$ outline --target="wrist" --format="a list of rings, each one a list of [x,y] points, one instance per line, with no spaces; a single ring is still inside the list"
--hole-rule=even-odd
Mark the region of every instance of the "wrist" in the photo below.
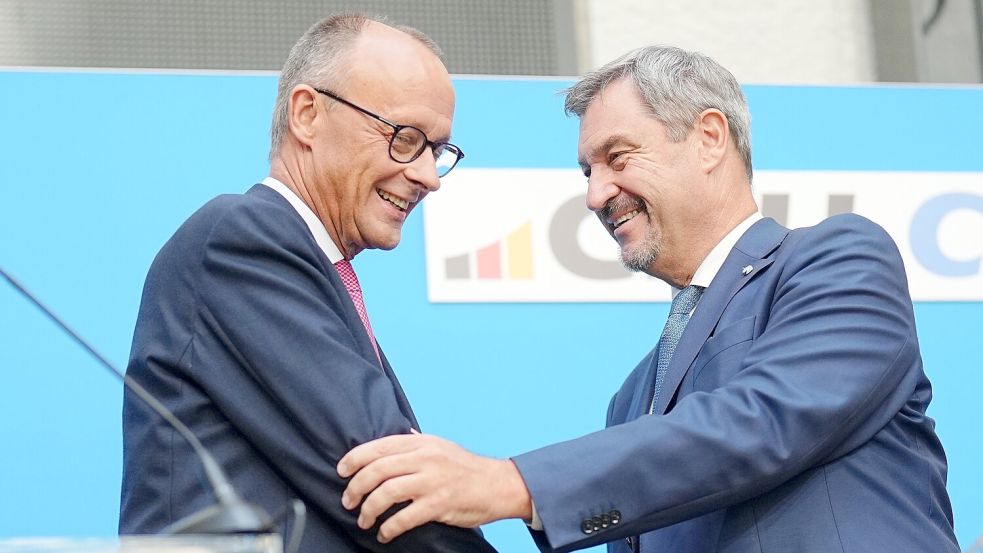
[[[500,492],[503,499],[503,511],[498,518],[517,518],[529,522],[532,518],[532,505],[530,493],[517,467],[510,458],[498,461],[501,465],[502,475]]]

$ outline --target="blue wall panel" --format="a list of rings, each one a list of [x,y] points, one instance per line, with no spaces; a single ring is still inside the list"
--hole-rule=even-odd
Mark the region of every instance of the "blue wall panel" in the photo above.
[[[217,193],[242,191],[265,176],[268,123],[276,85],[275,76],[118,73],[0,72],[0,265],[17,276],[118,365],[125,365],[144,275],[158,248],[193,210]],[[609,396],[657,338],[666,315],[666,304],[432,304],[427,301],[422,219],[416,214],[406,224],[403,243],[393,252],[365,252],[357,260],[373,324],[416,409],[424,430],[451,438],[482,454],[506,456],[601,428]],[[0,537],[35,535],[105,536],[115,534],[121,461],[120,385],[5,285],[0,287]],[[848,87],[747,87],[753,118],[756,169],[817,170],[983,171],[979,129],[983,127],[983,90],[976,88]],[[926,369],[935,386],[934,417],[950,459],[950,487],[960,541],[966,547],[983,532],[983,447],[979,439],[979,390],[983,389],[982,303],[917,303],[916,310]],[[459,79],[455,141],[466,150],[469,167],[575,167],[577,120],[564,117],[558,91],[570,83],[558,80]],[[520,523],[493,524],[486,533],[502,551],[535,551]]]

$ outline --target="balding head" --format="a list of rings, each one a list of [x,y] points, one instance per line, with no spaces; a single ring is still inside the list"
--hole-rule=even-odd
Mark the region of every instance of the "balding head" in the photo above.
[[[423,97],[435,95],[447,102],[453,103],[454,95],[449,75],[441,60],[427,44],[401,30],[376,21],[369,21],[363,27],[361,32],[338,59],[333,81],[326,84],[328,88],[348,98],[355,98],[363,102],[375,98],[368,104],[385,113],[391,113],[388,109],[406,101],[415,101]],[[435,140],[441,137],[430,137]]]
[[[375,25],[382,26],[411,38],[438,58],[443,54],[435,42],[419,30],[403,25],[389,26],[384,19],[355,14],[346,14],[329,17],[313,25],[292,48],[281,72],[271,126],[271,138],[270,159],[276,157],[287,133],[287,115],[290,93],[298,84],[334,85],[339,78],[339,74],[353,45],[366,27]]]

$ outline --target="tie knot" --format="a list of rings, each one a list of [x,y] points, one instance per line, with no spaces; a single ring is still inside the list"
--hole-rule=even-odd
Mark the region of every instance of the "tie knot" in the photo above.
[[[344,258],[334,263],[335,266],[341,273],[342,271],[350,273],[354,273],[353,267],[348,260]]]
[[[689,314],[695,307],[705,287],[690,285],[681,290],[675,297],[672,302],[670,310],[670,315],[685,314]]]
[[[334,264],[335,268],[345,285],[349,290],[357,290],[361,291],[361,286],[358,285],[358,278],[355,274],[355,269],[347,259],[342,259],[342,260]]]

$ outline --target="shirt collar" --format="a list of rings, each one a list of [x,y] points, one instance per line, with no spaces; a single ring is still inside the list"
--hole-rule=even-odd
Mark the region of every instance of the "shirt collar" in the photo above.
[[[741,237],[754,223],[763,218],[760,212],[756,211],[732,229],[716,246],[715,246],[699,266],[692,279],[690,284],[704,287],[708,287],[722,266],[727,256]],[[673,298],[678,293],[679,289],[673,287],[672,292]]]
[[[262,183],[282,195],[290,204],[305,222],[317,244],[332,264],[336,263],[344,258],[339,249],[330,236],[320,220],[307,204],[288,187],[278,180],[272,177],[266,177]]]

